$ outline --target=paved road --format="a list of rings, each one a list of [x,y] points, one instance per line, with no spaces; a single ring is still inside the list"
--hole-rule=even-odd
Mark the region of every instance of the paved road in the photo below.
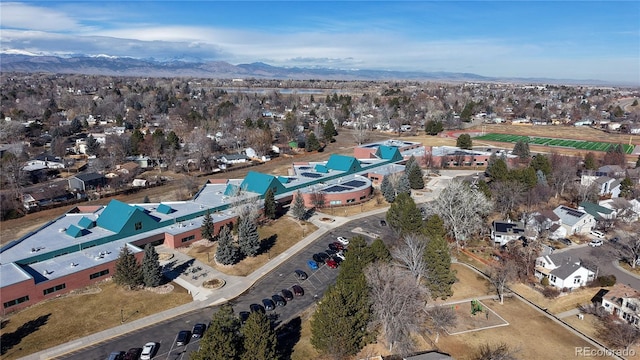
[[[290,289],[293,284],[300,284],[305,291],[305,295],[288,302],[285,307],[279,307],[269,313],[277,325],[283,324],[294,318],[301,312],[322,296],[329,285],[334,283],[339,269],[331,269],[324,265],[314,272],[307,267],[306,262],[315,253],[325,250],[330,242],[335,241],[337,236],[352,237],[358,234],[358,229],[365,229],[372,234],[388,237],[392,231],[388,226],[380,226],[380,220],[386,215],[382,213],[355,220],[331,230],[314,241],[300,252],[281,264],[251,287],[248,291],[230,302],[233,306],[236,313],[249,310],[249,304],[260,303],[263,298],[269,298],[274,294],[285,288]],[[133,347],[141,347],[145,342],[153,341],[159,343],[159,349],[154,359],[188,359],[189,353],[198,349],[199,339],[195,339],[185,346],[175,347],[175,337],[180,330],[191,330],[195,323],[208,323],[218,307],[210,306],[151,325],[136,331],[120,335],[76,352],[57,357],[61,359],[80,360],[106,358],[111,351],[125,351]],[[297,269],[303,269],[310,277],[304,281],[299,281],[292,272]],[[373,241],[373,237],[365,236],[369,241]]]

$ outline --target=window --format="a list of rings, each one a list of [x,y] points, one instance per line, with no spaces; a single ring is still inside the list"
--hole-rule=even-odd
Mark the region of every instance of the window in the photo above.
[[[181,242],[184,243],[195,239],[195,235],[190,235],[192,236],[185,237],[181,239]]]
[[[366,199],[366,195],[364,195],[360,197],[359,200],[363,200]]]
[[[354,203],[355,201],[355,199],[347,199],[347,203]]]
[[[62,290],[66,288],[66,284],[62,283],[64,284],[57,285],[55,286],[44,290],[43,293],[45,295]]]
[[[330,205],[340,205],[342,203],[341,200],[331,200],[330,203]]]
[[[135,230],[141,230],[142,228],[142,222],[137,222],[134,224]]]
[[[550,282],[555,283],[557,278],[556,277],[555,275],[550,275],[549,278],[550,278]]]
[[[109,274],[109,270],[107,269],[101,271],[96,273],[90,274],[90,279],[93,279],[104,276]]]
[[[24,296],[7,302],[6,302],[3,304],[4,308],[8,308],[19,304],[22,303],[29,301],[29,296]]]

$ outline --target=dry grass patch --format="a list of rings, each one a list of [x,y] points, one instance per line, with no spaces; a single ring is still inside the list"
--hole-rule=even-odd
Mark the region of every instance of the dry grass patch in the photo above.
[[[636,268],[632,268],[627,262],[623,261],[619,261],[618,264],[624,269],[636,275],[640,275],[640,267],[636,266]]]
[[[300,222],[288,216],[284,216],[266,225],[260,226],[258,230],[261,240],[268,251],[257,256],[246,258],[234,265],[226,266],[216,263],[214,259],[217,243],[207,243],[192,246],[187,250],[187,255],[195,258],[201,262],[207,264],[228,275],[239,276],[247,276],[265,264],[271,259],[277,256],[290,248],[305,236],[310,234],[317,230],[316,226],[308,222]]]
[[[597,293],[598,289],[586,287],[580,288],[569,293],[565,293],[558,297],[553,299],[546,298],[541,293],[527,285],[523,284],[514,284],[511,288],[518,293],[542,308],[547,308],[549,312],[556,315],[560,313],[574,309],[583,304],[589,304],[591,299]]]
[[[102,291],[87,291],[80,295],[70,294],[54,299],[42,302],[16,313],[3,318],[2,342],[11,341],[16,343],[0,358],[5,359],[15,359],[89,335],[121,324],[121,313],[127,323],[192,301],[192,298],[185,289],[174,284],[174,290],[166,294],[158,294],[151,291],[127,291],[111,282],[107,281],[94,286],[93,289]],[[20,327],[34,320],[40,324],[25,334],[20,338],[16,332]]]
[[[294,347],[291,356],[291,360],[299,360],[320,359],[320,354],[313,346],[310,341],[311,339],[311,328],[310,321],[312,316],[316,309],[316,305],[313,305],[300,314],[301,322],[301,330],[300,339]]]
[[[563,319],[564,322],[572,326],[587,335],[602,342],[597,335],[597,331],[599,326],[600,321],[595,315],[589,314],[584,314],[583,320],[580,320],[577,316],[573,316],[568,318]],[[629,349],[634,351],[629,353],[630,356],[625,356],[625,358],[629,360],[633,359],[640,360],[640,345],[635,345]]]
[[[451,269],[457,272],[456,273],[457,282],[452,285],[453,296],[444,300],[437,299],[432,302],[436,304],[472,298],[484,295],[491,294],[491,289],[487,280],[476,272],[461,264],[453,263]]]

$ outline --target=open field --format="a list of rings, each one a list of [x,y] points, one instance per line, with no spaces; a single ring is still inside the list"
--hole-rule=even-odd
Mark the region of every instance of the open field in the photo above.
[[[536,137],[521,135],[517,135],[493,133],[489,133],[473,138],[480,140],[485,140],[502,142],[515,143],[519,141],[523,141],[527,143],[543,146],[553,147],[570,148],[591,151],[606,151],[617,144],[612,143],[578,140],[541,137]],[[636,146],[625,144],[622,145],[626,154],[631,154]]]
[[[0,359],[16,359],[97,332],[120,325],[123,318],[126,322],[139,319],[192,301],[191,295],[184,289],[174,284],[171,292],[161,294],[146,290],[127,291],[110,281],[106,281],[76,292],[36,304],[21,311],[2,318],[2,333],[0,341],[2,352]]]

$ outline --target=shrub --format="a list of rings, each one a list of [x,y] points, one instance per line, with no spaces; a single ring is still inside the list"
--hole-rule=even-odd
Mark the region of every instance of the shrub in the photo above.
[[[613,275],[602,275],[604,276],[600,276],[594,280],[593,285],[593,286],[598,287],[608,287],[612,286],[616,284],[616,277]]]
[[[552,286],[548,286],[550,287],[545,287],[542,292],[542,293],[545,297],[553,299],[554,298],[558,297],[560,294],[560,290]]]
[[[541,281],[540,284],[546,287],[549,286],[550,282],[548,277],[544,277]]]

